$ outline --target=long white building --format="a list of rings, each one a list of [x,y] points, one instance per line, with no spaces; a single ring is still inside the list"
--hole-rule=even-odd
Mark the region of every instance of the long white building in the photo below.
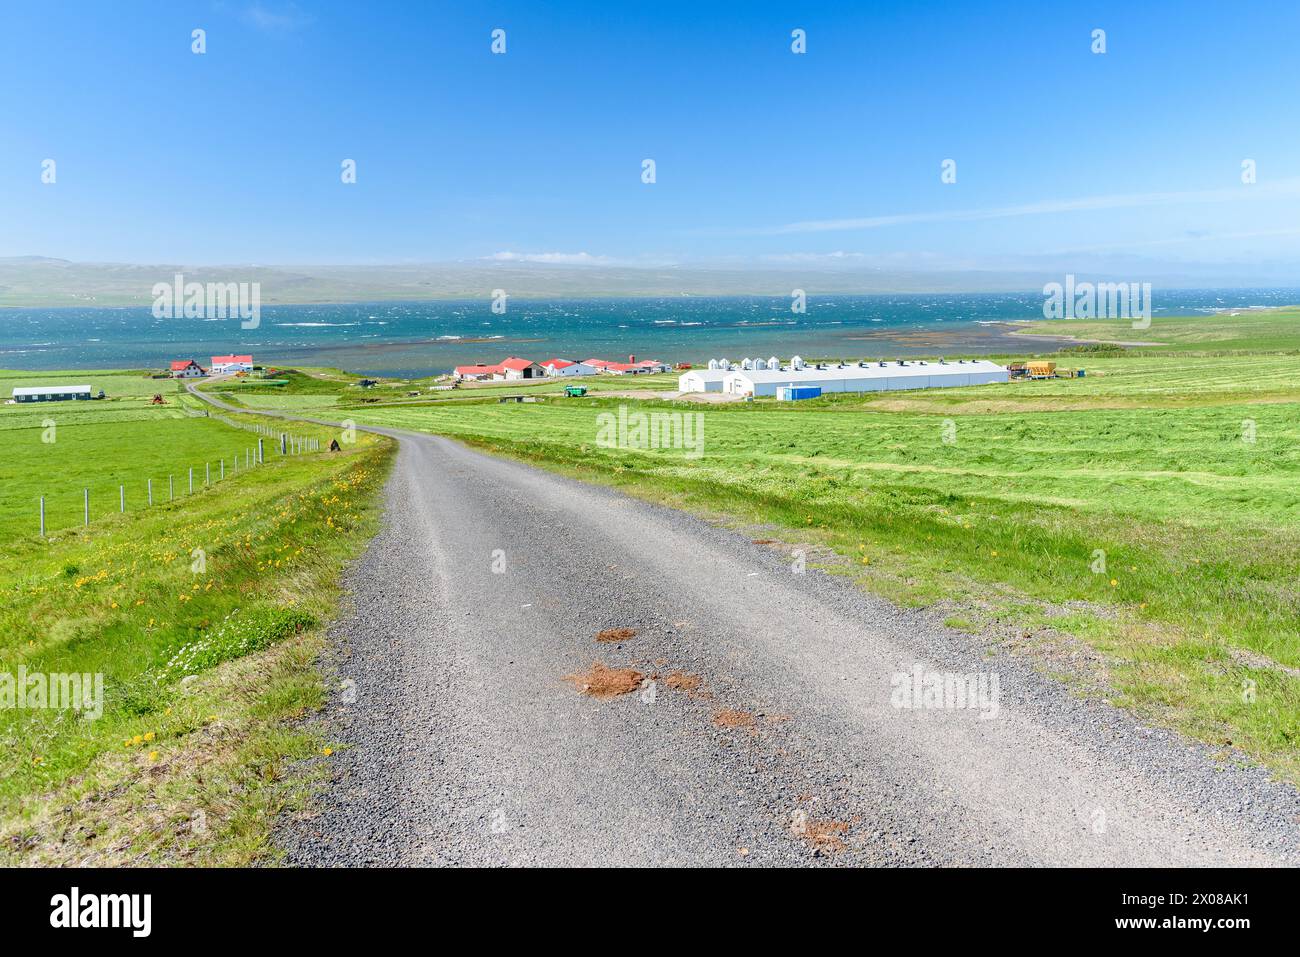
[[[790,370],[733,370],[723,374],[722,390],[728,394],[762,396],[774,395],[781,386],[819,386],[824,393],[881,391],[966,386],[1010,381],[1007,369],[989,360],[953,360],[945,361],[894,360],[889,362],[830,364],[824,369],[807,367]]]

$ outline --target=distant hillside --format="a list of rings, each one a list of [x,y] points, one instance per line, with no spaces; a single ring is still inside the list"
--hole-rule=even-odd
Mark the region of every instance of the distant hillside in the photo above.
[[[1046,281],[1060,281],[1060,271],[1004,272],[978,271],[924,272],[824,266],[720,269],[693,267],[638,267],[595,265],[559,265],[510,262],[469,262],[363,266],[276,266],[254,265],[207,266],[82,263],[43,257],[0,258],[0,307],[150,306],[154,283],[171,281],[178,271],[190,282],[260,282],[262,304],[291,304],[449,299],[487,299],[494,289],[504,289],[512,298],[647,297],[753,295],[789,296],[794,289],[804,289],[809,295],[830,294],[980,292],[1040,290]],[[1186,277],[1146,275],[1142,278],[1171,288],[1243,285],[1230,276],[1190,283]]]

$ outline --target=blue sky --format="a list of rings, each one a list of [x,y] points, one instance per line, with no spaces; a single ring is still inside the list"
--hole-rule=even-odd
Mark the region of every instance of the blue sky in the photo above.
[[[865,266],[1013,268],[1050,256],[1133,257],[1189,263],[1300,263],[1300,78],[1293,59],[1300,7],[1293,3],[897,3],[433,3],[123,2],[9,3],[0,15],[0,255],[49,255],[77,260],[200,263],[381,263],[514,257],[641,264],[839,263]],[[507,54],[490,53],[490,31],[507,30]],[[793,28],[807,30],[807,54],[789,51]],[[357,184],[340,183],[340,162],[357,161]],[[190,52],[193,28],[207,30],[207,53]],[[642,159],[657,161],[657,183],[641,183]],[[1106,29],[1106,54],[1089,51],[1094,28]],[[57,162],[57,183],[41,184],[41,161]],[[1258,182],[1241,183],[1241,162],[1255,159]],[[957,183],[940,182],[940,163],[957,163]]]

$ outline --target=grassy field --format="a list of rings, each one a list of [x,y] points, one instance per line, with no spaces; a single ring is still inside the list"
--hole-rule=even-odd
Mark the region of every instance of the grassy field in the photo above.
[[[13,373],[0,373],[3,382],[75,381],[103,388],[110,398],[102,401],[78,401],[0,406],[0,542],[39,532],[39,498],[46,497],[46,530],[53,531],[81,525],[84,520],[84,489],[90,492],[90,520],[94,522],[119,512],[123,487],[127,512],[147,508],[151,480],[155,505],[169,500],[169,486],[175,498],[189,494],[189,473],[193,468],[195,488],[219,481],[223,460],[227,476],[234,476],[256,445],[258,436],[206,417],[206,404],[177,390],[177,383],[152,381],[135,373],[97,373],[90,375],[74,373],[53,373],[40,379],[15,378]],[[294,428],[295,434],[326,435],[324,430]],[[151,405],[150,398],[163,393],[167,405]],[[267,454],[272,454],[273,441],[267,440]]]
[[[762,537],[828,546],[845,558],[862,585],[902,602],[945,609],[954,625],[1038,648],[1055,670],[1050,647],[1081,638],[1095,650],[1096,667],[1077,679],[1114,699],[1217,745],[1234,745],[1300,782],[1300,591],[1294,574],[1300,553],[1300,355],[1169,357],[1137,354],[1081,357],[1088,377],[925,392],[838,396],[787,405],[769,400],[714,406],[592,398],[531,405],[461,404],[361,408],[350,413],[356,420],[447,434],[586,479],[765,530]],[[692,412],[704,416],[704,455],[600,447],[598,415],[623,405],[634,411]]]
[[[1217,352],[1222,351],[1255,352],[1300,350],[1300,306],[1280,309],[1258,310],[1235,310],[1214,315],[1187,317],[1154,317],[1147,329],[1133,329],[1128,320],[1046,321],[1027,324],[1024,331],[1032,334],[1061,335],[1106,342],[1139,341],[1156,344],[1143,349],[1165,352]]]
[[[377,523],[377,493],[386,474],[391,443],[363,435],[342,453],[268,457],[264,466],[227,473],[227,480],[170,502],[116,512],[93,515],[89,528],[80,527],[80,488],[75,521],[42,539],[30,532],[9,535],[0,558],[0,672],[103,675],[103,713],[92,721],[68,709],[0,708],[0,863],[240,864],[270,859],[269,830],[277,813],[303,804],[330,752],[329,743],[292,722],[320,704],[326,691],[313,663],[322,645],[321,627],[336,613],[340,568],[367,541]],[[247,445],[250,433],[209,418],[190,418],[172,407],[140,407],[146,418],[131,418],[109,402],[69,404],[67,424],[61,402],[40,410],[60,420],[58,440],[49,447],[39,441],[40,423],[23,425],[24,411],[7,406],[3,431],[8,484],[67,472],[79,483],[88,470],[137,480],[203,453]],[[13,533],[31,511],[24,501],[15,518],[7,498],[0,505],[0,523]]]

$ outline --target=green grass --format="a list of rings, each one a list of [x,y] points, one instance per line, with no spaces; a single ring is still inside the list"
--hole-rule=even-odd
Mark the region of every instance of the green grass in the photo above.
[[[0,370],[0,399],[9,400],[14,388],[47,385],[90,385],[95,393],[102,389],[110,400],[126,398],[149,398],[157,392],[169,397],[183,389],[178,381],[170,378],[151,378],[157,373],[151,370],[108,370],[35,372],[11,370]],[[51,403],[50,405],[70,405],[75,403]]]
[[[365,435],[343,453],[278,457],[169,504],[94,517],[89,529],[76,523],[43,540],[31,533],[10,538],[0,557],[0,669],[44,674],[102,673],[105,711],[96,721],[52,709],[0,708],[0,861],[10,863],[244,864],[274,857],[268,838],[275,814],[303,804],[318,775],[287,773],[297,762],[327,760],[317,733],[291,723],[322,703],[326,690],[313,662],[322,645],[321,628],[336,612],[340,570],[373,533],[392,443]],[[158,463],[190,450],[248,442],[249,433],[212,420],[175,415],[99,425],[80,421],[60,452],[62,468],[95,467],[125,475],[135,457]],[[24,463],[49,450],[22,447],[15,452]]]
[[[1143,342],[1159,344],[1146,349],[1164,352],[1199,352],[1244,351],[1251,352],[1300,350],[1300,307],[1259,310],[1234,310],[1212,315],[1185,317],[1153,316],[1149,328],[1133,329],[1130,320],[1060,320],[1036,322],[1025,326],[1025,332],[1043,335],[1063,335],[1109,342]]]
[[[262,394],[278,396],[308,396],[341,394],[349,390],[360,391],[355,384],[361,378],[337,369],[321,368],[286,368],[275,366],[276,372],[265,379],[254,376],[221,379],[214,382],[205,382],[201,388],[239,395],[248,394],[253,395]]]
[[[227,477],[233,477],[257,442],[257,434],[233,428],[212,418],[189,415],[187,411],[206,412],[205,404],[191,396],[166,391],[167,406],[152,406],[145,397],[0,406],[0,541],[39,533],[39,498],[46,497],[46,529],[52,532],[81,525],[84,519],[84,489],[89,489],[91,523],[118,513],[121,501],[118,487],[124,487],[128,513],[148,507],[148,482],[152,480],[154,505],[168,502],[169,476],[176,499],[189,494],[189,469],[194,469],[195,489],[203,488],[206,474],[216,485],[224,459]],[[89,378],[113,396],[141,386],[138,374],[113,375],[101,373]],[[330,430],[293,427],[294,434],[329,438]],[[275,440],[266,440],[266,455],[275,456]],[[52,377],[63,381],[78,373],[53,373]],[[159,391],[155,384],[142,387],[149,397]]]
[[[350,411],[357,408],[419,406],[431,403],[496,403],[500,395],[529,395],[566,401],[563,391],[567,385],[581,384],[592,393],[646,390],[676,391],[678,374],[662,374],[627,376],[593,376],[570,379],[523,380],[515,382],[466,383],[455,389],[432,391],[429,386],[446,383],[434,377],[412,379],[380,378],[378,384],[368,389],[357,387],[359,377],[334,369],[304,368],[289,371],[289,386],[273,387],[260,384],[257,379],[223,380],[205,384],[201,387],[226,401],[244,408],[297,412],[316,416],[328,409],[340,419],[353,417]]]
[[[906,604],[959,604],[954,621],[1052,627],[1087,640],[1104,653],[1113,697],[1210,742],[1230,741],[1300,781],[1300,683],[1280,668],[1300,668],[1300,590],[1294,573],[1300,550],[1300,356],[1158,357],[1141,355],[1087,359],[1088,377],[925,392],[843,396],[790,404],[768,401],[716,406],[593,398],[533,405],[453,404],[357,409],[355,420],[452,435],[542,465],[700,512],[786,528],[783,539],[823,543],[850,557],[864,585]],[[704,415],[704,455],[692,460],[679,452],[598,448],[598,413],[616,410],[621,402],[643,411],[695,412]],[[1252,704],[1240,699],[1247,678],[1263,689]],[[1026,608],[1058,609],[1039,622]],[[1093,571],[1098,553],[1105,552],[1106,572]]]

